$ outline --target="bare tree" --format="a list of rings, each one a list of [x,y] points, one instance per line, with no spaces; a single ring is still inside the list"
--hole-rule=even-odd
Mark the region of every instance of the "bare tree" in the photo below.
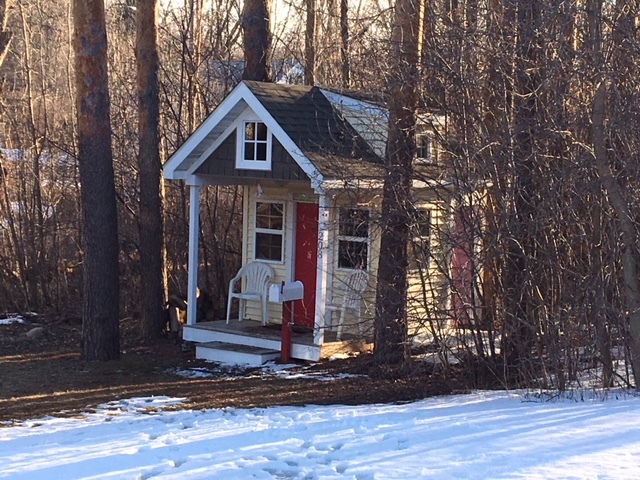
[[[112,155],[107,60],[107,43],[104,5],[101,0],[74,0],[73,9],[75,32],[74,37],[76,92],[77,98],[78,158],[82,195],[84,250],[83,268],[84,274],[82,355],[84,359],[104,361],[119,358],[120,352],[119,323],[119,302],[117,216],[116,201]]]
[[[635,156],[634,148],[628,140],[629,136],[628,128],[637,122],[633,113],[629,114],[625,107],[619,108],[618,101],[630,105],[637,102],[637,87],[629,82],[628,75],[635,79],[637,72],[634,62],[637,40],[635,36],[634,19],[638,12],[634,2],[623,1],[616,4],[618,8],[614,20],[612,39],[614,45],[612,59],[619,76],[610,80],[604,73],[599,75],[593,99],[591,139],[593,147],[593,154],[599,176],[611,207],[615,213],[621,234],[621,264],[622,268],[625,305],[625,316],[629,326],[629,338],[627,342],[631,355],[631,362],[635,376],[636,389],[640,390],[638,378],[640,374],[640,281],[638,277],[638,267],[640,263],[640,255],[638,251],[637,202],[633,195],[624,185],[629,175],[638,172],[629,160]],[[592,54],[597,66],[603,70],[604,62],[601,25],[595,12],[601,13],[602,5],[591,4],[590,15]],[[610,128],[619,122],[620,132]],[[624,123],[618,117],[626,117]]]
[[[9,45],[11,38],[11,32],[7,30],[7,14],[8,8],[11,0],[0,0],[0,64],[1,66],[8,50]]]
[[[316,25],[316,4],[315,0],[306,0],[306,17],[305,40],[305,84],[310,85],[315,85],[315,59],[316,51],[315,47]]]
[[[395,15],[392,36],[389,88],[390,92],[389,111],[390,118],[386,154],[386,168],[381,217],[381,233],[380,256],[377,281],[375,329],[375,359],[378,364],[401,363],[407,361],[409,354],[407,313],[406,309],[407,295],[407,246],[409,238],[409,219],[408,214],[411,201],[412,165],[415,152],[415,114],[418,98],[418,52],[420,13],[419,2],[412,0],[397,0],[395,7]]]
[[[346,89],[350,88],[350,78],[351,74],[350,71],[349,48],[350,39],[349,36],[348,11],[348,0],[340,0],[340,28],[341,46],[340,50],[341,56],[341,65],[342,87]]]
[[[270,68],[271,33],[270,28],[270,0],[246,0],[244,6],[242,22],[242,26],[244,34],[244,46],[245,66],[243,76],[246,80],[271,81]]]
[[[158,70],[159,65],[157,39],[157,0],[138,0],[136,7],[136,19],[137,23],[136,36],[137,80],[139,119],[139,144],[138,159],[140,190],[140,203],[138,215],[140,242],[140,257],[141,333],[143,338],[152,338],[160,335],[164,326],[163,307],[166,300],[166,282],[164,272],[164,252],[161,183],[161,166],[159,148],[159,103]]]
[[[504,284],[507,289],[506,296],[507,301],[504,334],[504,349],[507,367],[513,367],[517,372],[521,363],[530,361],[535,322],[531,297],[533,291],[530,262],[534,262],[535,251],[530,233],[535,214],[533,207],[534,184],[533,179],[534,164],[537,153],[535,144],[539,97],[536,93],[540,87],[539,68],[531,68],[540,64],[541,41],[540,37],[541,7],[538,0],[520,0],[514,4],[516,23],[516,43],[514,63],[514,114],[512,186],[513,197],[510,212],[511,235],[507,250]]]

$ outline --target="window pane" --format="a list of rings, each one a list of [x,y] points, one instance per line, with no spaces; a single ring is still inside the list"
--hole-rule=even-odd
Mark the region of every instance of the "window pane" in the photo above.
[[[245,147],[244,158],[246,160],[255,160],[255,144],[253,143],[245,143]]]
[[[256,233],[255,258],[260,259],[278,261],[282,261],[282,234],[260,233]]]
[[[283,204],[276,203],[256,202],[256,227],[260,228],[278,230],[283,230],[283,218],[284,208]]]
[[[368,210],[362,209],[340,209],[340,216],[339,235],[344,236],[348,236],[364,238],[368,238],[368,230],[369,214]]]
[[[428,210],[418,210],[416,219],[417,223],[417,230],[416,234],[420,237],[429,237],[431,228],[431,212]]]
[[[431,140],[429,136],[424,134],[416,136],[417,157],[423,159],[430,159],[431,153]]]
[[[282,230],[283,229],[284,209],[284,205],[277,203],[272,203],[270,209],[271,213],[270,222],[270,226],[269,228],[273,229]]]
[[[429,252],[430,246],[428,237],[423,239],[416,239],[410,243],[408,251],[409,253],[409,264],[408,266],[409,270],[421,270],[426,271],[429,266]]]
[[[247,122],[245,125],[245,140],[255,140],[255,133],[256,135],[255,128],[255,123],[253,122]]]
[[[340,240],[338,247],[338,265],[340,268],[357,269],[367,269],[367,261],[368,247],[367,242],[348,241]]]
[[[267,144],[265,143],[259,143],[255,146],[257,147],[256,155],[255,159],[259,161],[266,161],[267,159]]]
[[[257,123],[257,140],[262,141],[266,141],[267,139],[267,128],[265,124],[261,122]]]

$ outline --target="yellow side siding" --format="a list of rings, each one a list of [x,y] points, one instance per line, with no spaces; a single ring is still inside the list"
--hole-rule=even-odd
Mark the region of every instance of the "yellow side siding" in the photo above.
[[[449,205],[442,201],[436,201],[422,200],[415,203],[416,208],[431,211],[431,226],[429,240],[429,254],[428,265],[422,264],[408,271],[408,293],[407,309],[411,334],[418,333],[426,327],[430,321],[436,321],[440,324],[446,319],[449,306],[449,290],[448,286],[450,255],[445,239],[450,230],[451,215]]]
[[[431,211],[431,229],[430,242],[431,260],[426,268],[410,270],[408,278],[408,301],[407,306],[410,325],[410,333],[414,334],[424,328],[428,320],[445,319],[449,303],[448,275],[449,255],[441,240],[449,233],[451,215],[448,201],[442,198],[442,193],[429,192],[416,196],[415,207]],[[368,195],[342,195],[338,197],[333,211],[332,224],[336,226],[332,231],[333,259],[332,264],[334,269],[332,287],[333,304],[341,304],[339,294],[343,280],[351,270],[337,268],[338,240],[338,231],[337,227],[339,207],[351,207],[358,206],[369,209],[371,220],[369,229],[370,241],[369,265],[368,270],[370,274],[369,286],[365,292],[362,305],[362,324],[364,335],[373,336],[374,326],[376,282],[380,248],[380,232],[378,219],[381,211],[380,196]],[[345,332],[357,334],[355,318],[347,317]],[[332,319],[334,326],[337,322],[339,313],[334,311]]]
[[[334,206],[331,210],[330,215],[332,254],[332,270],[331,291],[328,296],[329,304],[341,305],[342,299],[340,294],[343,289],[344,279],[353,270],[338,268],[338,233],[339,211],[341,207],[355,208],[356,207],[368,209],[370,214],[369,236],[370,240],[368,245],[369,251],[368,265],[369,279],[369,286],[364,292],[361,307],[361,325],[363,336],[371,338],[373,334],[373,323],[375,312],[375,303],[376,283],[380,244],[380,237],[377,222],[380,212],[380,204],[379,197],[372,193],[362,192],[358,194],[354,193],[337,195]],[[358,334],[357,322],[353,315],[349,313],[346,318],[343,332],[349,334]],[[337,325],[340,313],[336,310],[331,316],[331,325]]]

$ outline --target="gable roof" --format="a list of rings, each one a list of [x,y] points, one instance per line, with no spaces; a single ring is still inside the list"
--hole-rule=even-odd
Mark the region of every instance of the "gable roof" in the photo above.
[[[324,180],[347,178],[372,178],[380,174],[383,161],[380,151],[380,140],[366,134],[366,126],[371,124],[386,143],[386,123],[385,110],[370,104],[373,114],[366,109],[355,108],[366,104],[358,100],[325,91],[317,87],[287,85],[249,81],[243,81],[228,95],[218,107],[169,159],[164,168],[165,177],[171,179],[186,179],[211,155],[211,147],[248,106],[271,130],[273,134],[299,165],[315,187]]]

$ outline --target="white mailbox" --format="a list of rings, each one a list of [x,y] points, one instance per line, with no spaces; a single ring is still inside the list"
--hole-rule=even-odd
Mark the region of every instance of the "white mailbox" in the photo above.
[[[269,302],[279,303],[303,299],[304,289],[302,282],[298,281],[291,282],[285,282],[280,285],[274,284],[269,287]]]
[[[282,288],[282,301],[302,300],[304,293],[304,287],[301,281],[286,282]]]
[[[276,303],[280,303],[282,302],[281,297],[281,289],[282,289],[281,285],[277,284],[273,284],[269,286],[268,297],[269,302]]]

